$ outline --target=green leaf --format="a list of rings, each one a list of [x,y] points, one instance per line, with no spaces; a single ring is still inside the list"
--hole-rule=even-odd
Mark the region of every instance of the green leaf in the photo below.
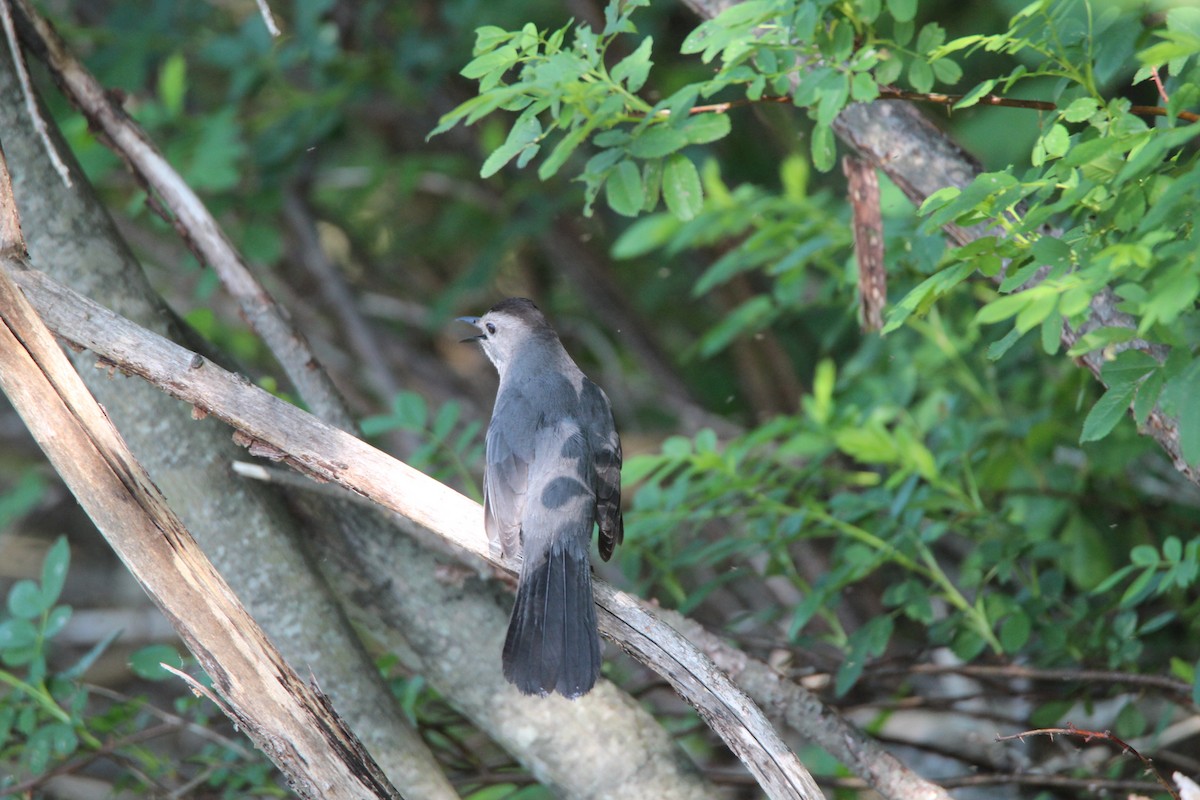
[[[1045,317],[1041,324],[1042,349],[1049,355],[1056,355],[1061,346],[1061,338],[1063,330],[1063,314],[1057,310]]]
[[[531,54],[536,53],[540,40],[538,28],[531,22],[527,22],[522,29],[518,45],[520,49],[523,53]]]
[[[671,436],[664,440],[661,448],[662,454],[666,457],[678,461],[692,456],[692,440],[687,437],[677,436]]]
[[[875,69],[875,78],[880,85],[888,85],[893,84],[898,80],[904,69],[904,60],[898,53],[889,53],[887,58],[880,63]]]
[[[1027,642],[1032,631],[1032,623],[1029,616],[1022,610],[1018,608],[1004,620],[1000,627],[999,638],[1005,652],[1012,653],[1019,651]]]
[[[686,139],[688,144],[704,144],[719,140],[728,135],[731,129],[731,123],[728,115],[723,113],[703,113],[691,115],[678,129]]]
[[[989,360],[996,361],[1003,357],[1022,337],[1022,332],[1014,326],[1005,336],[998,340],[991,343],[986,351],[986,355]]]
[[[982,98],[990,93],[997,82],[992,79],[988,79],[979,84],[961,98],[958,102],[954,104],[953,108],[958,109],[970,107],[978,103]]]
[[[1194,400],[1200,396],[1200,369],[1192,369],[1189,376],[1183,379],[1183,396],[1190,399],[1178,409],[1178,426],[1182,455],[1190,466],[1200,465],[1200,403]]]
[[[43,638],[48,639],[53,637],[62,630],[70,619],[72,614],[71,607],[64,605],[57,605],[50,610],[46,616],[42,634]]]
[[[621,234],[613,245],[611,253],[615,259],[622,260],[643,255],[666,245],[680,230],[681,224],[677,218],[668,213],[659,213],[643,217],[634,222]]]
[[[836,150],[835,139],[832,129],[828,126],[818,126],[813,129],[811,147],[813,165],[818,171],[827,172],[832,169],[836,162]]]
[[[1165,560],[1174,563],[1178,563],[1182,559],[1183,553],[1183,548],[1181,540],[1175,536],[1169,536],[1164,540],[1162,552]]]
[[[171,54],[164,62],[159,72],[158,79],[158,94],[164,108],[171,118],[180,116],[183,111],[183,101],[187,90],[186,71],[186,61],[181,53],[177,52]]]
[[[468,125],[483,116],[495,110],[503,103],[523,91],[523,87],[511,86],[500,90],[494,90],[471,98],[445,114],[439,119],[439,123],[426,137],[427,141],[440,134],[446,132],[465,119]]]
[[[519,156],[541,138],[543,131],[541,123],[535,115],[526,113],[516,120],[504,144],[491,153],[484,163],[480,171],[480,176],[485,179],[491,177],[515,157]]]
[[[815,370],[812,382],[812,395],[809,401],[804,404],[804,409],[807,415],[819,425],[824,425],[830,420],[833,408],[833,395],[836,378],[836,366],[833,360],[829,358],[824,358],[819,361]]]
[[[29,620],[19,619],[7,619],[0,623],[0,653],[10,650],[26,648],[35,644],[38,638],[38,630]]]
[[[10,590],[8,597],[8,607],[11,614],[18,619],[31,620],[38,617],[51,606],[45,602],[44,597],[38,585],[33,580],[24,579],[15,583]]]
[[[1183,59],[1200,53],[1200,37],[1185,33],[1167,32],[1160,32],[1158,35],[1165,40],[1146,49],[1137,54],[1138,59],[1144,64],[1158,66],[1175,59]]]
[[[915,47],[918,53],[926,54],[938,47],[945,41],[946,32],[944,28],[934,21],[923,25],[918,35]]]
[[[1054,124],[1051,128],[1042,138],[1042,143],[1048,158],[1059,158],[1066,154],[1070,145],[1069,134],[1066,128],[1060,124]]]
[[[1000,297],[983,306],[976,315],[976,324],[990,324],[1003,321],[1018,314],[1042,297],[1046,296],[1051,290],[1041,285],[1027,291]]]
[[[1111,361],[1105,363],[1101,369],[1101,378],[1111,387],[1132,385],[1152,371],[1158,369],[1159,363],[1154,357],[1143,351],[1134,349],[1122,351]]]
[[[228,190],[236,186],[242,177],[239,164],[246,151],[246,146],[241,137],[241,129],[233,108],[227,108],[208,116],[200,117],[198,140],[190,155],[190,160],[186,168],[185,178],[194,189]]]
[[[644,84],[648,76],[652,63],[650,59],[652,48],[652,37],[647,36],[642,41],[638,48],[619,62],[610,72],[610,78],[619,83],[625,83],[626,89],[632,93],[638,92]]]
[[[476,39],[472,55],[480,55],[491,50],[513,38],[515,34],[496,26],[482,26],[476,29]]]
[[[415,392],[406,391],[397,394],[393,400],[392,408],[394,418],[398,427],[407,430],[424,430],[428,420],[428,407],[423,396]]]
[[[160,664],[165,663],[177,669],[182,667],[182,660],[177,652],[173,647],[163,644],[156,644],[139,649],[130,655],[130,666],[133,672],[143,678],[150,680],[165,680],[172,675],[163,669]]]
[[[893,18],[898,22],[908,22],[913,20],[915,16],[917,8],[917,4],[916,0],[887,0],[887,6]]]
[[[1114,726],[1117,736],[1130,740],[1140,736],[1147,731],[1147,720],[1136,702],[1126,702],[1114,720]]]
[[[937,299],[964,280],[975,271],[973,265],[968,262],[964,262],[938,272],[928,278],[912,290],[887,312],[887,321],[881,333],[886,334],[900,327],[909,316],[915,313],[921,314],[927,311]]]
[[[1068,122],[1076,123],[1085,121],[1089,119],[1099,110],[1100,106],[1096,99],[1089,97],[1081,97],[1070,103],[1062,112],[1063,119]]]
[[[1148,377],[1139,386],[1134,404],[1134,414],[1135,422],[1139,425],[1144,425],[1150,414],[1154,409],[1162,392],[1166,379],[1166,370],[1159,369],[1150,373]]]
[[[457,401],[451,400],[442,405],[435,417],[430,432],[435,439],[441,441],[447,439],[459,417],[460,407]]]
[[[10,483],[6,491],[0,495],[0,530],[4,530],[12,523],[34,510],[43,499],[47,486],[46,480],[34,472],[26,470],[14,483]]]
[[[514,45],[508,45],[501,48],[483,54],[475,58],[460,71],[460,75],[469,79],[481,79],[494,72],[505,72],[514,65],[519,57],[519,49]]]
[[[571,131],[561,138],[549,155],[538,168],[538,177],[544,181],[555,175],[569,157],[585,139],[590,131],[587,127],[580,127]]]
[[[638,158],[647,159],[664,157],[686,146],[689,141],[681,131],[662,124],[650,127],[638,134],[629,145],[629,150],[632,155]]]
[[[875,78],[868,72],[859,72],[854,76],[850,86],[850,94],[852,99],[857,102],[873,102],[879,95],[879,88]]]
[[[618,214],[631,217],[636,216],[642,209],[645,198],[640,170],[634,162],[625,159],[617,165],[606,182],[606,198],[609,205]]]
[[[1152,567],[1146,569],[1138,575],[1122,595],[1119,601],[1119,606],[1123,608],[1129,608],[1137,605],[1152,593],[1156,587],[1158,576],[1156,568]]]
[[[1130,552],[1130,563],[1137,567],[1152,567],[1157,568],[1159,564],[1159,557],[1158,552],[1153,546],[1142,544],[1132,548]]]
[[[116,629],[110,632],[89,649],[82,657],[71,666],[59,673],[59,676],[66,680],[74,681],[80,679],[87,671],[122,633],[122,629]]]
[[[664,170],[662,192],[668,209],[679,219],[685,221],[693,219],[703,207],[703,194],[698,172],[692,162],[684,155],[675,152],[667,159]]]
[[[1065,266],[1071,264],[1072,251],[1071,247],[1060,239],[1047,235],[1037,237],[1032,246],[1031,251],[1040,264],[1052,266]]]
[[[829,77],[822,81],[817,91],[816,118],[817,129],[830,125],[845,106],[850,96],[850,84],[848,76],[840,73],[830,73]]]
[[[1136,389],[1133,383],[1111,387],[1095,404],[1085,419],[1079,441],[1082,443],[1101,439],[1108,435],[1128,410]]]
[[[963,73],[961,67],[954,61],[947,58],[941,58],[930,62],[930,65],[936,78],[940,83],[948,85],[956,84],[961,78]]]
[[[870,464],[882,464],[895,463],[900,457],[899,448],[895,439],[880,424],[869,424],[864,426],[843,428],[837,431],[834,436],[835,443],[839,450],[859,461]]]
[[[915,91],[922,93],[928,93],[932,88],[934,84],[934,73],[929,63],[921,59],[915,59],[909,64],[908,78],[909,82]]]
[[[1116,343],[1122,343],[1135,338],[1136,332],[1130,328],[1107,326],[1092,330],[1079,339],[1076,343],[1066,354],[1071,357],[1078,357],[1094,350],[1103,348]]]
[[[48,609],[57,602],[64,585],[69,565],[70,557],[69,547],[65,536],[59,536],[46,554],[42,568],[42,590],[43,601]]]
[[[722,350],[738,336],[760,330],[770,324],[774,317],[772,300],[768,297],[759,295],[747,301],[726,315],[721,322],[704,335],[698,345],[702,356],[709,357]]]
[[[664,159],[650,159],[644,162],[642,169],[642,176],[645,198],[642,209],[643,212],[653,212],[657,207],[660,199],[664,166]]]

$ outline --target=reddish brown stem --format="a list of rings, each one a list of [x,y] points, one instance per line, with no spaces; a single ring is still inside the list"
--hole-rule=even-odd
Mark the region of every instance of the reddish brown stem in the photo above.
[[[879,100],[905,100],[929,103],[951,107],[966,95],[915,92],[897,89],[889,86],[881,86]],[[1003,97],[989,93],[979,98],[976,104],[1048,111],[1054,111],[1058,107],[1052,102]],[[767,96],[757,101],[747,100],[739,100],[690,108],[689,114],[710,113],[724,113],[734,107],[749,105],[759,102],[780,103],[792,103],[791,97]],[[1139,116],[1160,117],[1168,116],[1168,110],[1163,107],[1135,105],[1130,108],[1131,112]],[[1200,121],[1200,114],[1181,110],[1177,115],[1178,119],[1190,122]]]
[[[1024,740],[1024,737],[1032,735],[1067,735],[1081,737],[1086,743],[1096,739],[1110,742],[1120,748],[1123,753],[1129,753],[1142,762],[1146,769],[1154,775],[1156,779],[1175,800],[1181,800],[1180,795],[1176,790],[1157,769],[1150,758],[1143,755],[1130,745],[1114,735],[1109,731],[1095,731],[1080,729],[1071,724],[1061,728],[1044,728],[1025,731],[1005,736],[997,736],[997,741]]]

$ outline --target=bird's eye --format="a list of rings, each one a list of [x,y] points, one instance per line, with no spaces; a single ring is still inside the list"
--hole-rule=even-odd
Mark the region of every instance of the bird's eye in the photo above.
[[[496,334],[496,329],[495,325],[491,323],[487,323],[486,328],[489,334]]]

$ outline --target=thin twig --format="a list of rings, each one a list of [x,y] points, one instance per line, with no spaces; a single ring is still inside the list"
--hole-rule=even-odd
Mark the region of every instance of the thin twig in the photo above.
[[[904,667],[870,669],[871,673],[876,675],[899,674],[959,674],[976,677],[987,677],[1044,681],[1092,683],[1100,682],[1152,687],[1190,698],[1191,686],[1180,680],[1160,675],[1145,675],[1116,671],[1081,669],[1056,669],[1036,668],[1019,665],[955,665],[917,664]]]
[[[269,33],[274,38],[281,36],[281,31],[273,16],[272,12],[267,4],[266,0],[256,0],[260,14]]]
[[[23,782],[3,789],[4,797],[19,797],[22,793],[32,791],[45,783],[51,778],[61,775],[71,774],[85,767],[100,758],[112,755],[121,748],[162,736],[177,730],[177,726],[166,722],[158,725],[140,730],[125,736],[107,741],[100,747],[30,778]]]
[[[66,187],[73,187],[69,169],[63,161],[49,134],[48,128],[38,106],[16,32],[10,0],[0,0],[0,15],[18,79],[28,112],[37,133],[55,169]]]
[[[1152,78],[1163,101],[1165,103],[1169,104],[1169,98],[1159,74],[1157,67],[1152,67],[1150,71]]]
[[[236,740],[218,733],[210,728],[169,712],[154,705],[106,687],[92,684],[84,684],[89,693],[95,694],[117,702],[130,703],[138,703],[139,709],[159,718],[164,722],[174,725],[180,729],[185,729],[190,733],[234,752],[248,760],[256,758],[254,753]]]
[[[880,86],[879,100],[906,100],[952,107],[966,96],[960,94],[924,93],[902,90],[888,86]],[[993,94],[987,94],[977,99],[976,104],[1046,111],[1055,111],[1059,107],[1053,102],[1004,97]],[[743,99],[714,104],[695,106],[689,109],[689,114],[714,113],[724,113],[735,107],[754,105],[760,103],[773,103],[792,104],[792,98],[785,96],[765,96],[757,100]],[[1132,105],[1129,112],[1139,116],[1166,117],[1170,114],[1168,109],[1156,106]],[[1176,117],[1189,122],[1200,121],[1200,114],[1181,110]]]
[[[1024,731],[1016,734],[997,736],[996,741],[1005,741],[1018,740],[1023,742],[1026,736],[1043,735],[1049,736],[1062,735],[1080,737],[1087,743],[1095,740],[1106,741],[1119,747],[1123,753],[1128,753],[1138,759],[1175,800],[1180,800],[1180,795],[1167,779],[1159,772],[1150,758],[1143,755],[1130,745],[1108,731],[1094,731],[1077,728],[1069,724],[1064,728],[1044,728]]]
[[[340,269],[326,253],[318,234],[317,219],[297,186],[284,189],[283,217],[296,240],[296,256],[316,281],[329,305],[337,316],[348,341],[354,351],[366,379],[382,401],[390,401],[402,388],[389,369],[382,347],[375,333],[363,318],[354,294],[346,282]]]
[[[182,680],[191,690],[196,697],[204,697],[211,701],[229,717],[234,718],[233,710],[217,695],[192,676],[164,662],[160,662],[159,666]]]

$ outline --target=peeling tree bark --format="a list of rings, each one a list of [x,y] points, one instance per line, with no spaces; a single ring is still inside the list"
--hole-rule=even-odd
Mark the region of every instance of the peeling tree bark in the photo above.
[[[6,394],[64,481],[140,584],[168,618],[213,681],[227,714],[286,774],[293,789],[304,798],[400,798],[351,731],[333,711],[326,698],[299,679],[206,558],[127,446],[9,275],[22,267],[24,248],[7,170],[0,152],[0,388]]]

